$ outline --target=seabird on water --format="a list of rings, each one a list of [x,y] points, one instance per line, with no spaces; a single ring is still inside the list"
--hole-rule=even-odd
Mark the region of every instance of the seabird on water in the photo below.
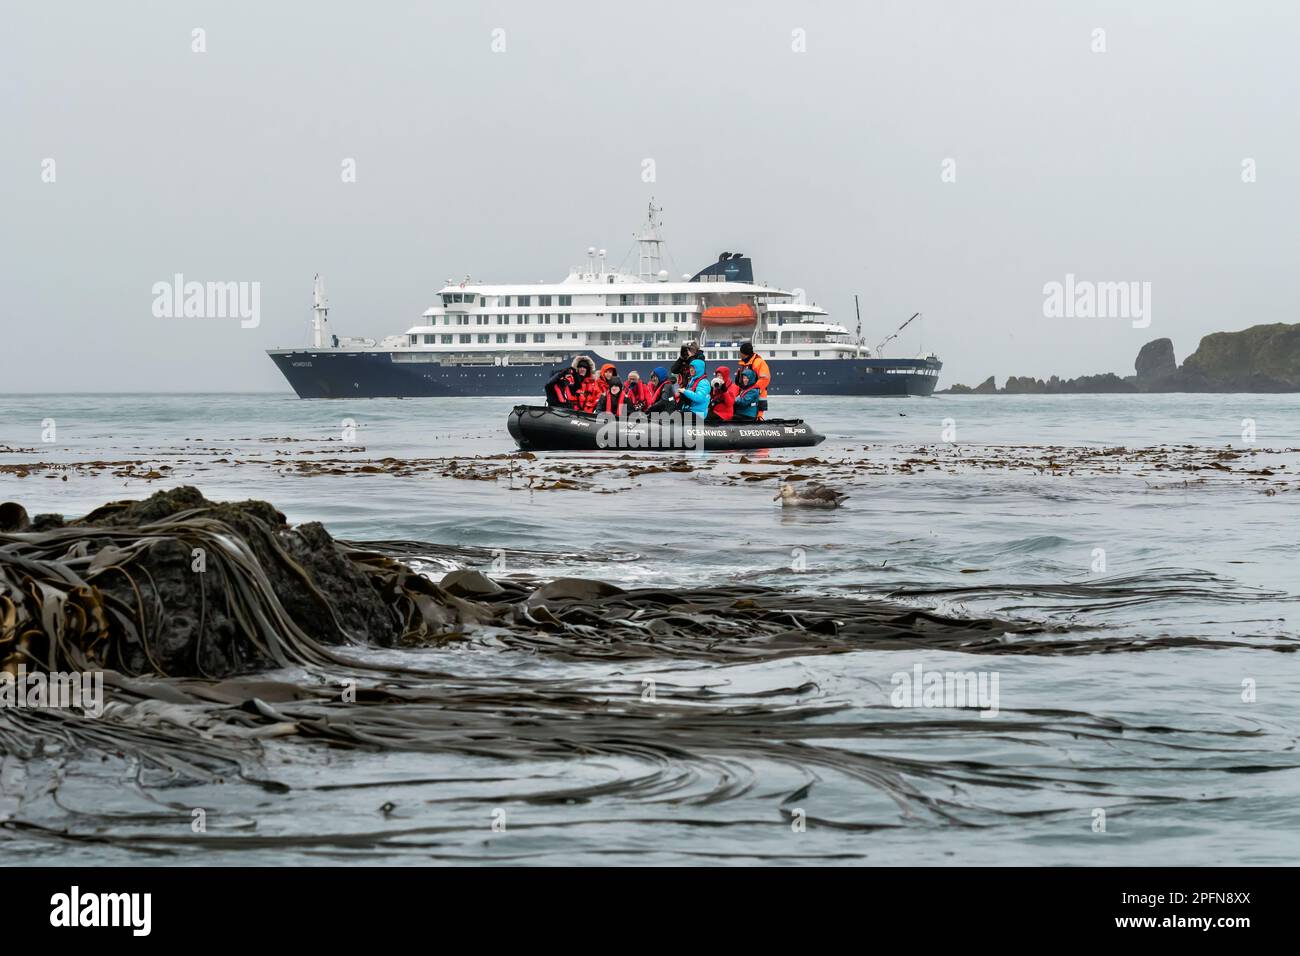
[[[843,493],[817,482],[810,483],[797,490],[789,481],[781,485],[779,492],[773,500],[781,500],[784,507],[798,506],[802,507],[837,508],[848,496]]]

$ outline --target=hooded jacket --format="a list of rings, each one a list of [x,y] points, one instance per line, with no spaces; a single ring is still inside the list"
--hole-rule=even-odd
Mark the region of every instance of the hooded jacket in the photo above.
[[[648,406],[653,406],[660,402],[671,402],[675,392],[675,383],[670,383],[670,374],[664,366],[657,366],[651,371],[658,380],[657,384],[651,385],[648,381],[642,384],[648,397]]]
[[[608,385],[605,380],[605,371],[615,369],[614,365],[608,363],[601,366],[596,375],[584,382],[579,397],[579,407],[581,411],[588,413],[595,413],[602,404],[605,394],[608,390]]]
[[[712,402],[710,410],[710,414],[724,421],[730,421],[734,415],[734,400],[739,391],[736,385],[732,383],[730,376],[730,369],[725,366],[717,368],[717,374],[722,383],[712,390]]]
[[[752,368],[741,368],[737,373],[737,393],[733,401],[734,411],[734,419],[742,419],[755,420],[757,416],[760,393],[756,385],[756,376]]]
[[[680,390],[680,403],[683,411],[689,411],[703,418],[708,414],[711,394],[711,384],[705,372],[705,362],[698,358],[691,361],[689,367],[690,371],[686,382]]]
[[[756,386],[759,390],[760,406],[758,413],[758,418],[763,418],[763,407],[766,403],[768,387],[771,381],[771,375],[770,370],[765,360],[755,352],[747,358],[742,355],[739,361],[739,366],[752,369],[757,377]]]

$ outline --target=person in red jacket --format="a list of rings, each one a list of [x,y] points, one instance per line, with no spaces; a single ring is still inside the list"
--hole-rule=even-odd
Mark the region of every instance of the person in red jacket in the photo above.
[[[721,366],[715,371],[715,377],[712,381],[712,389],[710,409],[706,422],[730,421],[734,416],[734,401],[739,392],[738,388],[731,380],[729,367]]]
[[[579,410],[590,414],[599,410],[605,395],[609,388],[609,380],[617,375],[615,365],[607,363],[601,366],[599,374],[583,383],[579,396]]]
[[[647,384],[642,382],[638,372],[634,370],[628,373],[624,386],[624,399],[628,412],[645,412],[653,401],[651,391]]]

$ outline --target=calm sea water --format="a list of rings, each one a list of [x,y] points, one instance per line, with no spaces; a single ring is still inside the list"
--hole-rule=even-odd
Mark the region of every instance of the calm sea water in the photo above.
[[[186,805],[211,808],[215,843],[166,850],[169,862],[314,862],[353,856],[390,863],[491,860],[553,863],[819,861],[897,864],[1295,863],[1300,857],[1300,658],[1259,645],[1295,642],[1300,556],[1300,490],[1286,478],[1300,460],[1300,396],[938,396],[923,401],[798,397],[780,399],[779,413],[808,419],[829,437],[821,447],[750,456],[757,464],[806,459],[854,464],[933,460],[934,465],[833,473],[851,500],[836,512],[793,511],[773,503],[774,481],[739,482],[740,455],[691,456],[694,471],[626,477],[615,456],[546,454],[539,468],[573,464],[593,474],[584,490],[532,491],[523,480],[464,481],[436,467],[410,474],[297,474],[283,462],[338,457],[352,461],[493,456],[514,451],[503,421],[514,399],[304,402],[283,394],[0,396],[0,465],[71,462],[80,468],[0,473],[0,499],[75,516],[101,503],[187,482],[214,499],[267,498],[294,522],[321,520],[337,538],[414,540],[509,551],[509,573],[595,576],[627,585],[756,583],[861,597],[962,587],[961,593],[910,595],[908,602],[953,613],[1006,614],[1139,639],[1161,635],[1238,640],[1258,646],[1062,656],[937,654],[921,649],[789,658],[745,666],[565,664],[502,649],[403,652],[456,673],[717,687],[718,703],[698,702],[702,727],[739,707],[848,704],[836,719],[886,723],[892,732],[841,744],[895,759],[896,774],[949,803],[951,820],[918,815],[866,781],[760,752],[663,757],[678,776],[672,788],[551,806],[519,798],[542,781],[599,784],[660,770],[637,760],[512,761],[327,750],[297,741],[267,742],[264,761],[290,792],[273,796],[235,782],[161,792],[126,762],[52,757],[0,773],[0,815],[56,830],[149,836]],[[998,672],[1001,716],[939,733],[924,722],[936,712],[891,707],[891,679],[920,665],[927,670]],[[1177,446],[1258,451],[1269,478],[1149,467],[1123,456],[1053,472],[1001,464],[1076,455],[1063,449]],[[159,862],[126,841],[99,846],[7,835],[10,860]],[[437,845],[397,837],[364,853],[298,836],[441,827]],[[1052,595],[1051,586],[1122,582],[1123,596]],[[88,462],[130,462],[171,469],[152,481]],[[764,704],[764,693],[801,686],[796,702]],[[279,835],[271,845],[218,841],[224,835]],[[496,810],[510,823],[492,830]]]

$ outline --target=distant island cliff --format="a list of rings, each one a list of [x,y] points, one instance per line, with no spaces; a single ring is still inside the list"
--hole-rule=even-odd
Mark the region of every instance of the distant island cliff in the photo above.
[[[997,388],[993,375],[976,387],[957,384],[937,394],[1027,394],[1213,392],[1300,392],[1300,324],[1279,323],[1255,326],[1236,332],[1218,332],[1203,337],[1196,351],[1179,366],[1176,362],[1173,345],[1169,338],[1156,339],[1143,346],[1135,360],[1135,374],[1124,377],[1108,372],[1064,380],[1054,375],[1046,380],[1023,376],[1010,376],[1002,388]]]

